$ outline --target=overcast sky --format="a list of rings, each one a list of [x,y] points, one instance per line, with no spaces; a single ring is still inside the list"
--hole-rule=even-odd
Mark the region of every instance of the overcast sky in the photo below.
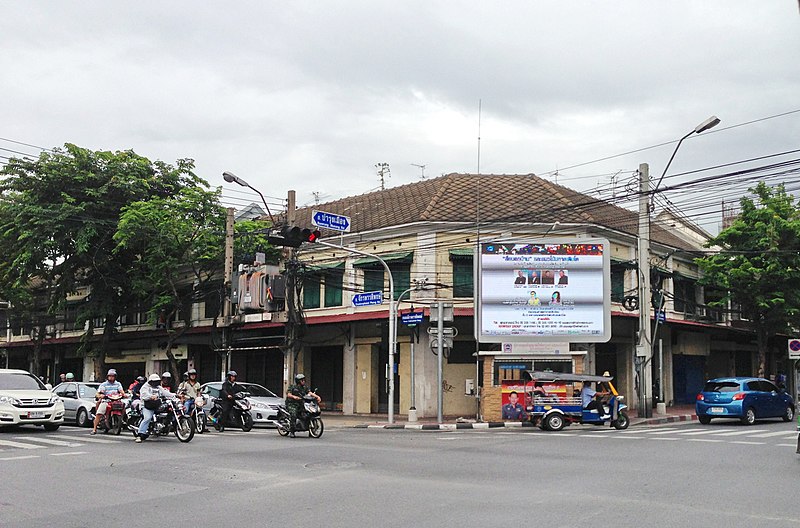
[[[390,164],[389,187],[419,180],[423,164],[426,178],[452,172],[533,173],[552,178],[557,168],[559,182],[585,192],[610,183],[610,175],[619,171],[622,187],[640,163],[646,162],[657,179],[674,147],[674,143],[597,163],[573,165],[676,140],[713,113],[723,120],[717,128],[683,143],[669,174],[800,148],[800,112],[730,129],[726,127],[800,109],[800,14],[797,0],[719,1],[547,1],[414,2],[298,1],[286,2],[84,1],[4,2],[0,22],[1,148],[37,154],[37,150],[5,141],[12,140],[49,148],[70,142],[96,150],[131,149],[152,159],[194,158],[198,173],[213,185],[226,185],[225,198],[251,199],[222,181],[221,173],[228,169],[278,200],[295,188],[299,205],[313,203],[316,191],[322,201],[367,192],[379,186],[375,163]],[[478,164],[479,100],[480,104],[480,168]],[[717,220],[701,219],[711,229]]]

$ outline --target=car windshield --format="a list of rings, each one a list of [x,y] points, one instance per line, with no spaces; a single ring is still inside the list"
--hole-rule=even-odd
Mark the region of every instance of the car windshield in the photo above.
[[[85,385],[79,385],[79,397],[83,399],[94,399],[96,392],[96,388],[91,386]]]
[[[245,383],[244,386],[251,396],[260,397],[277,397],[274,393],[262,386],[254,384],[249,384]]]
[[[46,390],[46,388],[39,380],[29,373],[2,373],[0,376],[0,390]]]
[[[725,382],[708,382],[704,385],[703,392],[736,392],[740,390],[740,386],[738,382],[727,381]]]

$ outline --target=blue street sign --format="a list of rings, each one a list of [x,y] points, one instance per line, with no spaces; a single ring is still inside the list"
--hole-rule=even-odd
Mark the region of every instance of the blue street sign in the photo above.
[[[321,211],[312,211],[312,223],[314,226],[343,232],[349,232],[350,230],[351,221],[349,217]]]
[[[355,307],[374,305],[379,305],[383,303],[383,291],[374,291],[372,292],[365,292],[356,294],[353,296],[352,303]]]
[[[422,323],[423,319],[424,313],[420,311],[421,312],[409,312],[401,314],[401,323],[410,326],[415,326]]]
[[[666,322],[666,313],[663,311],[660,311],[656,312],[656,317],[659,322],[664,323]]]

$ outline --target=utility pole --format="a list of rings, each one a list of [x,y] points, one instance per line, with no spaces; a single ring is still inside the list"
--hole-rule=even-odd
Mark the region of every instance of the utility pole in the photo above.
[[[635,361],[639,375],[639,383],[640,391],[639,404],[641,417],[652,417],[652,396],[651,392],[652,382],[651,368],[653,351],[650,320],[651,312],[650,263],[649,259],[650,243],[650,180],[648,163],[639,164],[639,175],[640,189],[639,194],[638,259],[639,281],[639,330]]]
[[[437,396],[437,423],[443,423],[443,366],[444,344],[445,339],[444,334],[444,303],[440,300],[437,301],[437,331],[438,335],[437,358],[437,381],[438,385]]]
[[[221,375],[220,379],[225,379],[225,375],[229,368],[230,360],[230,352],[232,305],[231,299],[234,259],[234,219],[235,209],[228,207],[226,212],[225,247],[223,319],[224,323],[222,335],[223,339],[223,349],[225,354],[225,358],[222,362]]]
[[[297,294],[297,268],[295,260],[295,250],[285,246],[283,254],[286,272],[286,298],[287,320],[285,328],[286,352],[284,375],[284,393],[287,389],[290,379],[297,374],[297,367],[299,351],[299,330],[298,311],[299,300]],[[294,226],[296,218],[296,194],[295,190],[289,190],[287,196],[286,223],[289,227]]]

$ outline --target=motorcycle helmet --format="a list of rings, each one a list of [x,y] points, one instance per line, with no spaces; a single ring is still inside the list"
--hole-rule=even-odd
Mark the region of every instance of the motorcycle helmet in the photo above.
[[[66,380],[69,381],[73,381],[74,379],[74,374],[70,372],[66,374]]]
[[[182,380],[184,381],[188,381],[189,377],[189,373],[188,372],[184,372],[182,375]]]
[[[236,371],[232,370],[231,370],[227,372],[227,376],[228,378],[233,377],[237,377],[237,375]]]
[[[109,369],[107,373],[107,377],[110,376],[117,376],[117,372],[116,370],[112,368],[113,369]]]
[[[143,383],[147,380],[142,376],[141,375],[136,378],[137,383],[138,382]]]
[[[295,375],[294,379],[296,383],[298,383],[302,380],[305,380],[305,378],[304,374],[300,373],[299,373]]]
[[[187,373],[189,375],[187,376],[197,375],[197,373],[196,369],[192,368],[194,369],[189,369]]]
[[[170,372],[164,372],[161,376],[161,378],[170,379],[171,377],[171,376]]]
[[[147,380],[150,385],[155,387],[156,385],[157,387],[160,382],[161,377],[157,374],[154,373],[149,376],[148,380]]]

